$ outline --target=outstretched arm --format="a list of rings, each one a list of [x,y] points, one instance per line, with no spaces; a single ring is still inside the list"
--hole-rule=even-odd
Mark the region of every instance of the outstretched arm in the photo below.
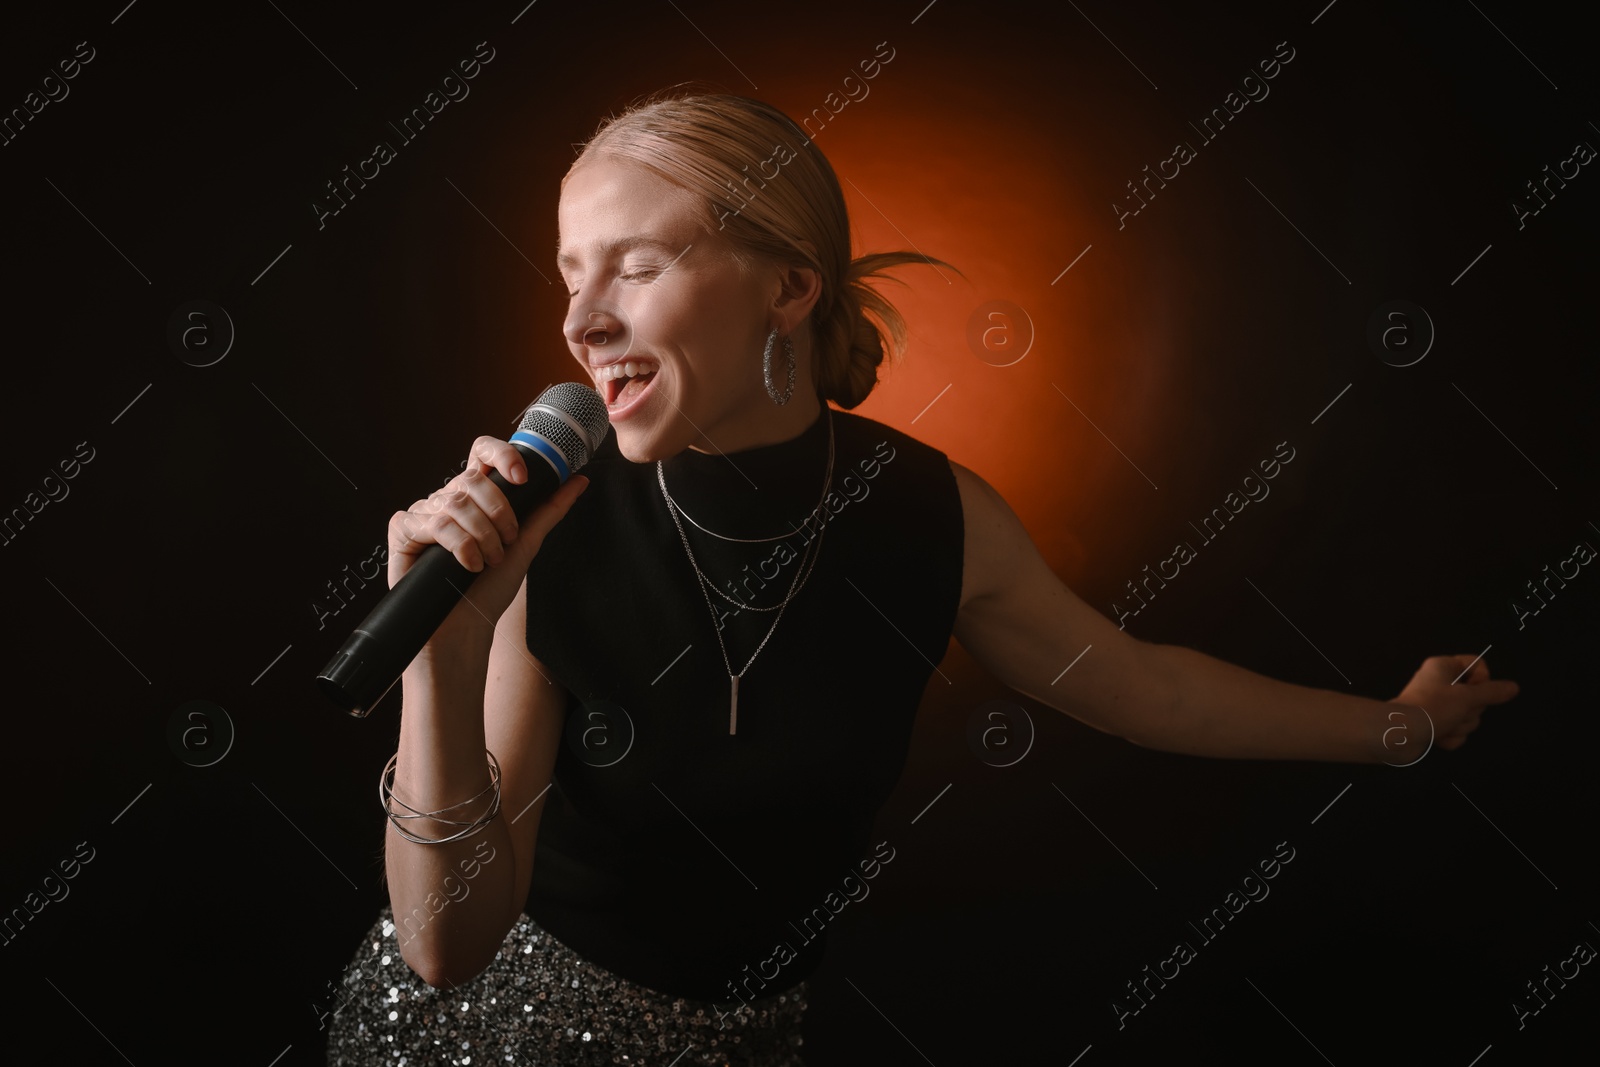
[[[992,673],[1011,688],[1101,730],[1151,749],[1213,757],[1297,759],[1349,762],[1407,762],[1424,752],[1430,740],[1444,748],[1457,748],[1475,727],[1486,706],[1510,700],[1518,690],[1513,681],[1490,681],[1487,665],[1480,660],[1455,684],[1473,656],[1429,657],[1397,699],[1386,702],[1281,682],[1182,647],[1140,642],[1084,603],[1048,567],[1009,505],[980,476],[952,462],[962,500],[966,535],[963,588],[954,637]]]

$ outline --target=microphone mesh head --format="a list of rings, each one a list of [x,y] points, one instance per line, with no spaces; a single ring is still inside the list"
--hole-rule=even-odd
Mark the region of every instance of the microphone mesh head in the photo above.
[[[577,382],[562,382],[547,388],[524,413],[518,430],[538,435],[558,449],[566,460],[571,471],[575,472],[586,464],[605,436],[609,423],[604,401],[594,389]]]

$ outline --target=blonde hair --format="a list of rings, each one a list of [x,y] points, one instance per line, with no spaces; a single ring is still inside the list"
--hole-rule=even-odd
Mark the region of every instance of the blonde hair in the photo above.
[[[942,260],[912,252],[873,253],[851,259],[850,224],[841,187],[827,158],[785,113],[762,101],[724,93],[688,92],[675,88],[656,93],[601,123],[572,166],[597,153],[633,162],[688,192],[703,205],[703,227],[727,237],[742,268],[750,271],[763,262],[808,266],[820,272],[821,293],[810,314],[814,384],[819,398],[849,410],[865,399],[875,385],[887,351],[892,356],[904,351],[908,332],[902,315],[866,281],[886,275],[885,270],[908,262],[950,267]],[[776,175],[764,173],[769,165],[780,166]]]

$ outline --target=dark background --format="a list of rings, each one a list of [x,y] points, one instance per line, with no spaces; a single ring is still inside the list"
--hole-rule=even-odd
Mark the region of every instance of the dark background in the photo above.
[[[1596,576],[1587,567],[1520,629],[1510,601],[1582,541],[1597,545],[1593,270],[1599,181],[1589,165],[1519,230],[1510,202],[1581,140],[1600,146],[1591,44],[1564,11],[1513,5],[1069,5],[1046,17],[1031,4],[533,4],[218,8],[118,1],[11,17],[0,50],[0,106],[9,111],[84,39],[97,55],[1,152],[8,342],[0,510],[10,513],[84,440],[95,457],[0,553],[11,620],[4,767],[13,806],[0,906],[8,914],[85,840],[95,857],[0,953],[17,1040],[42,1033],[62,1063],[318,1063],[325,992],[385,900],[374,779],[394,747],[399,695],[359,721],[321,701],[310,680],[378,595],[378,583],[319,631],[312,601],[383,541],[387,517],[448,479],[478,433],[507,434],[519,409],[550,381],[574,378],[551,264],[558,179],[600,119],[646,92],[690,78],[806,113],[885,39],[897,57],[819,139],[845,183],[865,250],[915,244],[964,268],[952,289],[923,272],[891,291],[914,327],[910,356],[860,410],[939,446],[1002,489],[1061,578],[1099,610],[1285,438],[1297,459],[1128,629],[1305,685],[1390,699],[1430,653],[1478,653],[1523,689],[1457,752],[1434,751],[1412,768],[1206,760],[1140,750],[1005,689],[954,643],[930,687],[904,776],[878,827],[898,851],[866,902],[845,909],[814,987],[806,1044],[814,1063],[1145,1062],[1541,1062],[1582,1032],[1600,987],[1589,966],[1520,1030],[1512,1006],[1528,981],[1600,936],[1593,857]],[[318,227],[312,200],[481,40],[496,58],[347,208]],[[1296,58],[1146,210],[1118,229],[1111,202],[1284,39]],[[1282,841],[1296,857],[1219,938],[1120,1031],[1112,1001]],[[1026,360],[998,369],[965,344],[967,319],[989,299],[1027,308],[1039,334]],[[1424,306],[1439,336],[1421,363],[1391,367],[1365,341],[1373,309],[1398,298]],[[1015,766],[987,766],[966,742],[973,711],[994,698],[1023,707],[1038,738]],[[197,298],[225,307],[237,334],[225,359],[197,368],[165,336],[175,309]],[[224,759],[203,769],[181,761],[168,722],[191,699],[221,706],[237,734]]]

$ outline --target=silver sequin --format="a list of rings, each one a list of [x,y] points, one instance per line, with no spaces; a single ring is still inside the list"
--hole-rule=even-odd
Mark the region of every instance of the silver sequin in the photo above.
[[[805,981],[780,994],[743,1004],[701,1001],[675,997],[627,981],[592,964],[522,915],[483,974],[457,989],[436,990],[420,980],[401,957],[390,907],[385,907],[342,976],[336,999],[326,1005],[329,1067],[465,1067],[473,1062],[518,1067],[558,1067],[617,1064],[629,1067],[803,1067],[800,1030],[808,991]]]

